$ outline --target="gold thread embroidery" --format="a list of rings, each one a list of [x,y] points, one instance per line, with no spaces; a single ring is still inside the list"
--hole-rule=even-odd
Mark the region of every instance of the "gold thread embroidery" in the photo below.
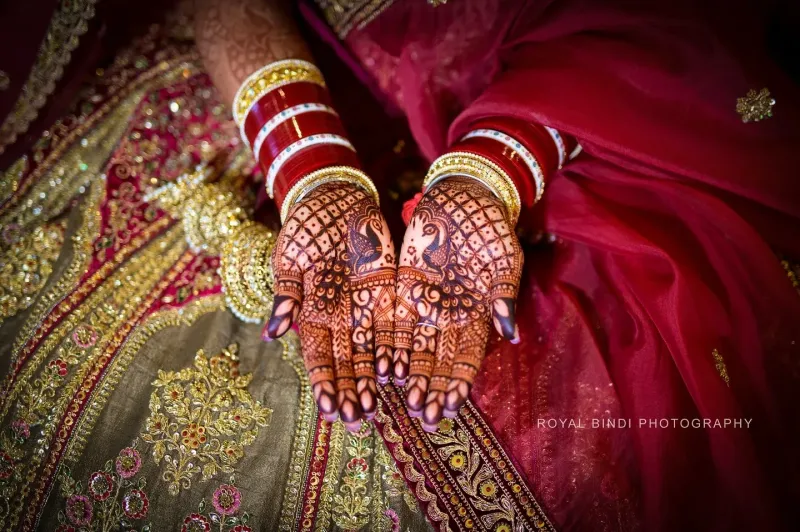
[[[169,327],[190,326],[201,317],[212,312],[224,310],[224,303],[220,294],[216,294],[191,301],[184,307],[161,310],[148,317],[144,323],[138,326],[125,343],[88,403],[85,412],[76,425],[75,431],[65,451],[65,461],[73,463],[77,462],[87,443],[90,435],[103,408],[135,356],[145,344],[158,332]]]
[[[0,128],[0,154],[9,145],[15,141],[18,135],[24,133],[36,117],[55,87],[70,60],[72,51],[79,45],[79,38],[88,30],[88,21],[94,17],[96,0],[63,0],[53,16],[38,53],[37,59],[14,107]]]
[[[725,382],[728,387],[730,386],[730,378],[727,369],[726,365],[722,356],[716,348],[712,350],[712,356],[714,360],[716,369],[721,378]]]
[[[371,448],[373,441],[371,424],[363,423],[358,433],[350,435],[346,451],[350,458],[345,466],[342,481],[337,492],[333,498],[333,519],[335,524],[346,530],[358,530],[369,522],[369,507],[373,499],[367,492],[367,482],[369,471],[368,457],[373,453]]]
[[[290,331],[280,339],[284,347],[282,359],[290,363],[297,374],[300,384],[299,413],[292,446],[288,478],[283,500],[279,525],[279,530],[286,532],[297,529],[296,516],[301,515],[303,501],[301,495],[302,490],[298,487],[305,485],[311,463],[313,446],[312,435],[318,413],[305,367],[300,354],[300,339],[294,331]]]
[[[0,202],[4,201],[18,189],[20,179],[28,169],[28,156],[22,156],[16,161],[4,172],[0,176]]]
[[[800,279],[798,279],[798,272],[800,272],[800,264],[794,264],[787,260],[781,260],[781,264],[786,272],[787,276],[789,279],[792,285],[798,292],[800,295]]]
[[[60,253],[64,240],[65,222],[57,222],[35,228],[31,233],[20,236],[12,234],[15,226],[8,226],[3,229],[3,239],[10,243],[10,247],[0,256],[0,325],[4,319],[31,306],[37,293],[42,289],[52,272],[54,264]]]
[[[273,411],[254,399],[247,390],[253,374],[239,374],[238,344],[232,344],[218,354],[208,357],[203,350],[198,350],[193,367],[174,372],[159,371],[150,400],[150,415],[146,423],[146,431],[141,434],[142,440],[153,445],[152,456],[155,463],[163,463],[162,479],[168,483],[168,492],[174,496],[182,489],[189,489],[193,478],[199,473],[205,482],[218,472],[233,473],[233,467],[244,455],[244,448],[252,444],[261,428],[268,425]]]
[[[102,367],[101,359],[110,357],[125,337],[133,324],[152,303],[160,291],[157,285],[171,282],[171,276],[163,277],[164,273],[174,267],[180,270],[185,259],[179,260],[184,248],[174,245],[183,239],[179,229],[169,231],[158,238],[102,283],[86,301],[71,312],[47,337],[27,363],[7,398],[6,408],[15,404],[18,395],[23,393],[27,395],[36,390],[28,385],[34,373],[43,363],[69,337],[74,342],[75,332],[89,320],[88,324],[97,329],[98,336],[72,364],[69,357],[59,357],[65,351],[57,351],[55,357],[45,369],[54,363],[63,380],[57,396],[49,399],[47,407],[47,419],[62,419],[69,404],[80,390],[87,386],[89,374]],[[35,482],[39,466],[46,457],[58,427],[51,423],[42,423],[37,427],[30,427],[42,431],[34,447],[27,450],[27,459],[17,465],[23,468],[24,483],[16,487],[15,497],[7,502],[10,514],[0,519],[0,524],[13,528]],[[31,400],[20,398],[19,404],[29,404]],[[27,506],[28,512],[35,511],[35,503]],[[58,363],[59,358],[66,367]]]
[[[314,0],[327,22],[340,39],[345,39],[353,28],[361,29],[394,3],[394,0]]]
[[[772,109],[776,102],[775,99],[770,97],[770,92],[766,87],[757,92],[755,89],[749,90],[745,97],[737,98],[736,110],[744,123],[763,120],[772,116]]]
[[[332,505],[339,473],[341,461],[344,453],[344,442],[346,430],[341,421],[331,424],[323,421],[321,425],[329,427],[330,432],[328,450],[328,459],[322,481],[319,498],[319,505],[314,526],[314,530],[318,532],[326,531],[330,529],[331,516]],[[324,443],[323,439],[320,443]]]

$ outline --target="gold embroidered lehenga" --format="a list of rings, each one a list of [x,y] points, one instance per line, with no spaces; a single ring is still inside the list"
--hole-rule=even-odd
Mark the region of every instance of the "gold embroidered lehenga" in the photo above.
[[[216,255],[189,247],[179,208],[168,213],[145,196],[222,152],[229,154],[226,173],[250,176],[253,164],[240,144],[232,119],[202,69],[192,44],[171,40],[161,28],[154,28],[89,82],[71,114],[54,125],[2,177],[0,284],[0,362],[4,370],[0,407],[0,530],[293,530],[408,530],[464,528],[491,529],[550,528],[533,497],[476,410],[470,406],[458,420],[444,420],[437,434],[425,434],[406,414],[398,391],[389,385],[381,390],[381,406],[375,424],[367,424],[355,435],[320,419],[299,354],[299,340],[294,333],[268,344],[261,339],[259,325],[243,323],[225,308]]]

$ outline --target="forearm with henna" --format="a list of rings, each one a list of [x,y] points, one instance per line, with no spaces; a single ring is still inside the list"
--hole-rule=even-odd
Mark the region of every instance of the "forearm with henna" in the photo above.
[[[272,62],[288,58],[310,60],[311,56],[290,13],[290,2],[283,0],[195,0],[196,13],[195,22],[196,41],[206,69],[225,101],[231,102],[243,81],[256,70]]]

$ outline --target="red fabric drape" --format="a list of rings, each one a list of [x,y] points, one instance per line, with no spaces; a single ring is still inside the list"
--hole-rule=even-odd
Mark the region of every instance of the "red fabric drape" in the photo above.
[[[493,342],[473,394],[560,528],[575,530],[671,529],[722,530],[744,527],[778,530],[798,524],[790,502],[797,497],[797,395],[800,301],[775,256],[775,250],[800,258],[800,188],[796,184],[800,125],[798,90],[771,60],[762,43],[770,2],[650,2],[569,0],[532,2],[458,0],[431,11],[423,2],[396,2],[363,30],[351,33],[345,42],[404,112],[423,153],[433,159],[481,117],[509,116],[555,127],[579,139],[585,152],[551,180],[535,221],[555,238],[528,250],[519,306],[521,345]],[[736,98],[766,86],[777,100],[774,118],[744,125],[735,111]],[[749,428],[649,428],[647,419],[752,419]],[[597,418],[630,418],[633,428],[546,427],[541,419],[591,420]]]

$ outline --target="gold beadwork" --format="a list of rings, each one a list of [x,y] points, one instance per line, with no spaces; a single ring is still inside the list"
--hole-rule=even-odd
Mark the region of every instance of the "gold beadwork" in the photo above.
[[[227,305],[238,318],[246,322],[257,323],[265,320],[271,311],[273,302],[273,291],[274,281],[269,261],[275,242],[275,236],[266,226],[253,222],[247,222],[226,241],[221,251],[219,271]]]
[[[263,67],[252,74],[242,83],[233,100],[233,113],[236,124],[241,125],[245,118],[250,107],[264,95],[280,86],[296,82],[311,82],[325,87],[325,83],[321,73],[313,64],[302,60],[289,59],[271,63]]]
[[[712,349],[712,356],[714,360],[716,369],[720,376],[727,386],[730,386],[730,378],[727,369],[726,365],[722,356],[717,349]]]
[[[219,254],[222,244],[229,239],[249,218],[249,210],[243,207],[244,199],[229,183],[205,183],[213,173],[213,168],[201,165],[194,172],[182,175],[176,182],[167,184],[144,196],[146,201],[155,201],[172,216],[181,219],[188,243],[194,252],[206,251],[211,254]]]
[[[30,233],[22,236],[14,235],[14,226],[5,226],[0,242],[0,324],[5,319],[31,306],[35,297],[46,282],[53,270],[53,266],[60,253],[64,240],[65,222],[58,222],[37,227]],[[8,240],[9,247],[4,250],[3,240]]]
[[[357,185],[369,192],[379,206],[379,198],[377,189],[371,179],[364,173],[352,167],[346,166],[334,166],[321,169],[306,175],[291,188],[287,194],[281,207],[281,222],[285,222],[291,208],[295,203],[304,197],[313,189],[325,183],[338,182],[343,182]]]
[[[516,225],[521,209],[521,202],[519,193],[510,176],[500,167],[491,161],[481,156],[467,152],[448,152],[433,162],[423,182],[423,191],[426,191],[440,180],[450,176],[465,176],[473,178],[485,184],[505,205],[512,225]]]
[[[753,89],[749,90],[746,96],[737,99],[736,111],[741,117],[743,122],[758,121],[772,116],[772,108],[776,103],[775,99],[770,97],[770,92],[766,87],[757,92]]]

